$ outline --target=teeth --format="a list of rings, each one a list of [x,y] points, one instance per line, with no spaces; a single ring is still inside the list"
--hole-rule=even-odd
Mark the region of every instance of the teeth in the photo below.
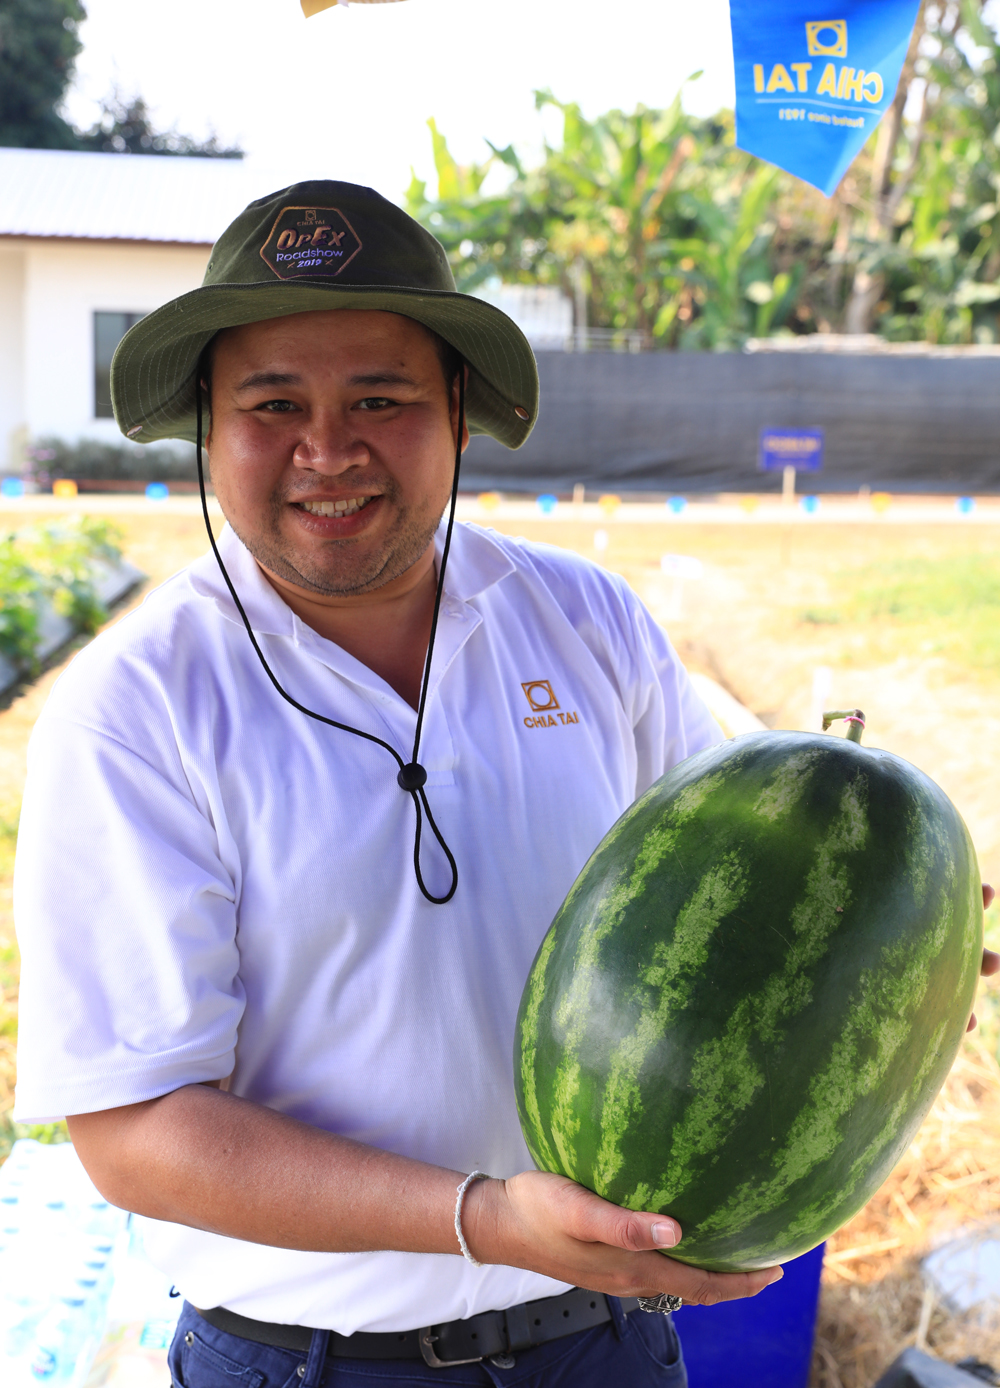
[[[328,517],[334,516],[343,517],[354,515],[366,506],[371,499],[370,497],[361,497],[353,499],[332,501],[304,501],[299,503],[304,510],[314,515]]]

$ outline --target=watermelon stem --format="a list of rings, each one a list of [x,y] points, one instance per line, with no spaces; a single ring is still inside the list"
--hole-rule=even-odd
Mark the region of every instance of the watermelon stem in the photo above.
[[[848,724],[846,735],[847,739],[860,744],[865,725],[865,716],[862,710],[856,708],[851,710],[840,710],[823,712],[822,730],[826,732],[834,721],[845,720]]]

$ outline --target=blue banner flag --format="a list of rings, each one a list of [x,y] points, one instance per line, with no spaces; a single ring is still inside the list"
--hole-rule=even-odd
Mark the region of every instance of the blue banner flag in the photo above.
[[[830,196],[893,99],[919,7],[919,0],[819,0],[730,0],[736,83],[736,142],[741,149],[781,167]]]

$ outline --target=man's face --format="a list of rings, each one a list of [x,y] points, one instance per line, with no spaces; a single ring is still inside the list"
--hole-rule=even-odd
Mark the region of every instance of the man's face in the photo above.
[[[213,356],[211,429],[207,441],[214,487],[225,516],[255,558],[278,577],[321,595],[348,595],[372,592],[407,571],[428,550],[449,495],[454,470],[458,394],[446,386],[435,339],[414,320],[388,312],[334,310],[308,312],[225,330],[216,337]]]

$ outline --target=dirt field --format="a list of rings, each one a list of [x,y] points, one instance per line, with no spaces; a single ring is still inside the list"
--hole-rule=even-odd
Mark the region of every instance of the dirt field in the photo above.
[[[864,740],[911,759],[944,787],[970,825],[984,873],[1000,879],[1000,804],[989,768],[1000,762],[1000,594],[990,591],[991,650],[966,649],[954,639],[955,612],[898,617],[873,613],[866,593],[881,580],[894,584],[922,559],[940,583],[958,567],[960,579],[972,556],[982,558],[1000,590],[999,528],[938,524],[931,527],[827,524],[720,526],[632,525],[625,521],[602,525],[609,539],[603,562],[624,575],[668,631],[688,667],[711,675],[772,728],[819,728],[813,684],[819,669],[830,671],[826,707],[863,707],[868,721]],[[499,523],[498,529],[560,544],[595,558],[592,523]],[[703,577],[684,582],[677,616],[673,579],[660,572],[661,555],[680,552],[703,562]]]
[[[993,783],[1000,754],[1000,522],[970,525],[960,520],[882,524],[878,520],[734,523],[629,521],[627,508],[608,518],[589,506],[585,517],[545,519],[521,512],[483,514],[470,502],[464,512],[505,532],[572,548],[623,574],[667,629],[688,666],[713,677],[772,728],[816,728],[820,707],[863,707],[869,721],[865,739],[914,761],[943,786],[969,823],[986,879],[1000,884],[1000,807]],[[891,1189],[837,1236],[825,1284],[813,1388],[869,1388],[891,1352],[917,1337],[953,1359],[973,1348],[1000,1363],[1000,1335],[964,1329],[921,1300],[918,1258],[934,1222],[941,1224],[940,1181],[977,1186],[980,1215],[1000,1201],[1000,1183],[993,1185],[1000,1128],[1000,1083],[994,1061],[1000,1011],[985,1004],[985,1046],[967,1063],[978,1068],[947,1111],[968,1110],[958,1173],[952,1144],[942,1143],[938,1127],[922,1136],[900,1177],[907,1217]],[[14,1071],[17,969],[10,903],[10,871],[28,735],[61,664],[0,710],[0,969],[5,1001],[0,1024],[0,1115],[8,1106]],[[168,511],[134,506],[117,514],[126,553],[156,584],[206,548],[200,519],[192,506]],[[660,568],[665,553],[700,560],[702,576],[677,583]],[[2,513],[0,524],[14,530],[26,516]],[[1000,916],[992,911],[990,932],[1000,935]],[[606,548],[595,549],[596,532],[606,535]]]

